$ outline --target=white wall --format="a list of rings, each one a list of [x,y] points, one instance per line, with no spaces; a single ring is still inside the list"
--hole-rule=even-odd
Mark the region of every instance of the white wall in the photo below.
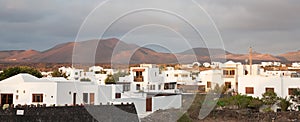
[[[279,97],[284,97],[288,96],[288,89],[291,88],[300,88],[300,78],[292,78],[288,76],[283,77],[277,76],[267,76],[269,77],[263,76],[245,76],[239,78],[239,93],[244,94],[246,94],[245,91],[245,87],[254,87],[254,94],[248,94],[250,96],[256,97],[260,97],[261,99],[263,92],[264,94],[266,90],[266,87],[270,87],[274,88],[275,94],[276,92]]]
[[[163,109],[177,108],[177,109],[181,107],[182,103],[182,99],[181,95],[174,95],[170,96],[162,96],[152,97],[152,111],[156,111],[160,109],[165,110]]]
[[[66,105],[64,104],[72,105],[73,103],[73,93],[76,93],[76,104],[84,104],[83,99],[83,93],[94,93],[94,102],[95,104],[99,104],[99,102],[97,99],[97,98],[99,95],[97,85],[95,85],[90,82],[59,82],[57,86],[57,94],[58,98],[57,103],[59,105]],[[90,97],[88,94],[88,103],[90,103]]]
[[[0,84],[0,93],[3,94],[7,93],[9,94],[13,94],[13,104],[17,105],[18,104],[24,105],[25,104],[29,105],[32,104],[48,104],[46,105],[55,104],[56,102],[57,97],[56,92],[56,84],[52,82],[35,82],[23,83],[21,82],[17,84],[10,83]],[[32,102],[32,94],[43,94],[43,101],[42,103],[38,103]],[[18,95],[18,99],[16,99],[16,95]],[[51,97],[52,95],[53,97],[53,98]],[[18,94],[17,92],[18,90]]]

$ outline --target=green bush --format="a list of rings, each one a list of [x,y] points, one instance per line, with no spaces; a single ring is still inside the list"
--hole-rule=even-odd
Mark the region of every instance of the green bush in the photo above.
[[[291,104],[287,98],[287,97],[283,98],[280,98],[280,106],[282,111],[287,111],[288,108]]]
[[[236,106],[240,109],[249,108],[258,108],[263,104],[262,101],[257,98],[252,98],[254,97],[239,94],[237,95],[228,97],[220,98],[217,104],[219,106],[223,107]]]
[[[248,106],[250,108],[259,109],[259,106],[260,108],[263,104],[263,102],[258,98],[253,98],[250,102]]]
[[[260,100],[262,100],[264,104],[268,105],[272,105],[275,104],[275,103],[278,99],[277,94],[275,92],[271,91],[268,91],[262,94],[262,99]]]

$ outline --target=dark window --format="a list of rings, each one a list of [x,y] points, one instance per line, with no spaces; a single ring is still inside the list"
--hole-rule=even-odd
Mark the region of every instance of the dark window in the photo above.
[[[274,92],[274,88],[270,88],[268,87],[264,89],[266,90],[264,91],[269,92]]]
[[[235,70],[223,70],[223,75],[229,77],[233,77],[235,74]]]
[[[245,90],[246,90],[246,94],[254,94],[254,88],[252,87],[246,87]]]
[[[32,94],[32,102],[43,102],[43,94]]]
[[[136,71],[136,77],[142,77],[142,71]]]
[[[126,84],[128,83],[124,84],[123,85],[123,91],[130,91],[130,84]]]
[[[230,89],[231,87],[231,82],[225,82],[225,85],[227,89]]]
[[[295,91],[297,91],[297,88],[288,88],[288,95],[294,95]]]
[[[144,81],[143,78],[142,71],[136,71],[136,76],[134,77],[134,81],[137,82],[143,82]]]
[[[246,69],[244,72],[244,75],[248,75],[248,71]]]
[[[121,98],[121,93],[115,93],[115,98]]]
[[[207,88],[211,88],[211,82],[209,81],[207,81]]]
[[[140,84],[136,84],[136,90],[140,90]]]
[[[83,101],[84,103],[88,103],[88,93],[83,93]]]
[[[165,91],[166,90],[171,89],[175,89],[176,83],[165,83],[164,86]]]

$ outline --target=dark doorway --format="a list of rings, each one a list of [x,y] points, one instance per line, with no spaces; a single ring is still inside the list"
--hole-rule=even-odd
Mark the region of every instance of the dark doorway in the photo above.
[[[76,105],[76,93],[73,93],[73,105]]]
[[[152,98],[146,98],[146,113],[148,111],[152,111]]]
[[[1,103],[2,105],[7,104],[13,104],[13,94],[1,94]]]

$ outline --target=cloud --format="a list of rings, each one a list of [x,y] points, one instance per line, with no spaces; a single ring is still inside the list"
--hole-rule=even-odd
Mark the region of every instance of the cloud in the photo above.
[[[234,0],[230,1],[224,0],[215,1],[207,0],[194,0],[198,3],[206,10],[215,22],[220,31],[223,38],[226,50],[238,53],[247,53],[247,49],[250,45],[254,45],[254,49],[260,52],[277,54],[288,51],[297,50],[297,45],[299,45],[299,38],[300,16],[297,15],[300,10],[300,1],[294,0],[260,0],[244,1]],[[57,44],[74,40],[79,29],[86,16],[102,1],[95,0],[87,1],[48,1],[30,0],[28,1],[0,1],[0,43],[5,43],[0,46],[0,50],[7,49],[30,49],[45,50]],[[201,27],[199,31],[207,31],[206,34],[215,33],[210,28],[211,25],[204,19],[207,16],[202,12],[198,11],[198,7],[190,1],[176,0],[170,3],[170,1],[145,1],[137,3],[119,0],[114,0],[97,9],[95,14],[91,16],[88,27],[83,29],[85,33],[79,40],[91,39],[100,37],[99,31],[107,26],[107,23],[111,22],[113,18],[125,12],[131,8],[150,5],[164,9],[169,10],[180,15],[188,17],[197,21],[196,26]],[[167,25],[172,29],[182,34],[186,37],[191,38],[190,42],[194,45],[199,46],[206,46],[184,22],[173,16],[170,16],[159,13],[144,12],[141,16],[133,15],[117,23],[106,33],[105,37],[121,37],[131,29],[140,24],[159,23]],[[136,43],[142,39],[150,41],[155,39],[154,43],[159,43],[160,40],[171,40],[182,41],[182,39],[176,38],[175,33],[167,29],[162,33],[156,29],[146,30],[133,33],[126,40]],[[172,45],[180,50],[184,50],[188,47],[181,47],[177,43]],[[215,41],[217,37],[206,39]],[[215,43],[212,47],[218,47],[219,44]],[[134,36],[136,40],[131,40]],[[148,32],[146,33],[138,33],[140,32]],[[103,14],[103,17],[99,12]]]

